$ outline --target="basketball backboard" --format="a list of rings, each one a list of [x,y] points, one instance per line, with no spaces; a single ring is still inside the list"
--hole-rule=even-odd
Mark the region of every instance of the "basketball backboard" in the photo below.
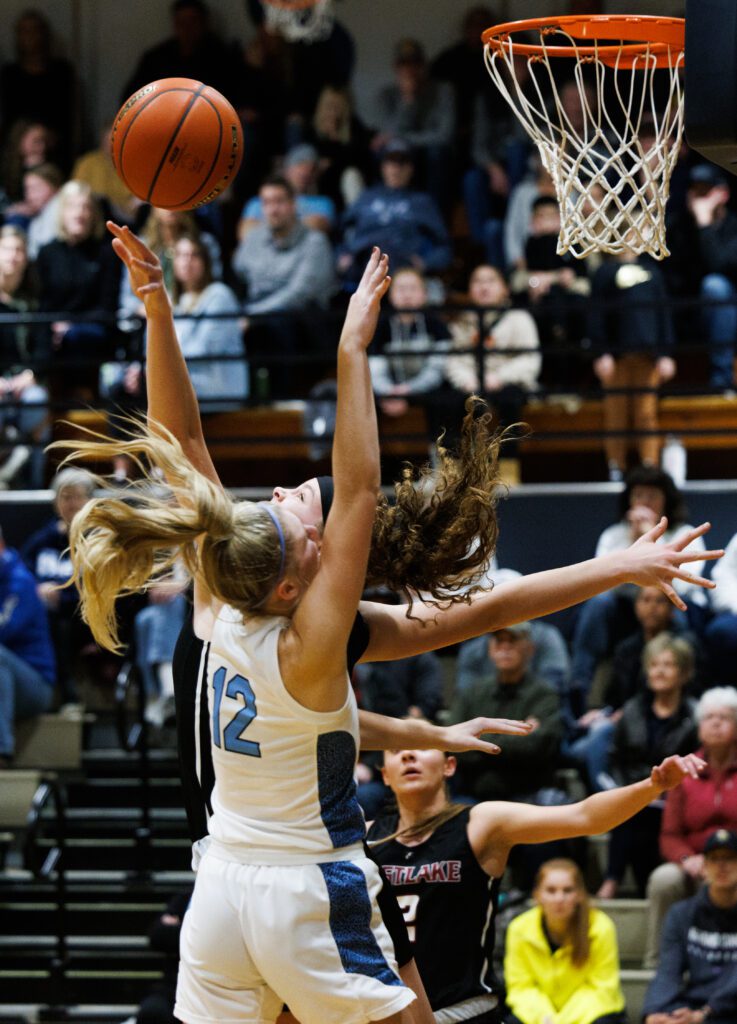
[[[710,161],[733,173],[737,173],[737,0],[686,0],[685,86],[685,134],[689,145]]]

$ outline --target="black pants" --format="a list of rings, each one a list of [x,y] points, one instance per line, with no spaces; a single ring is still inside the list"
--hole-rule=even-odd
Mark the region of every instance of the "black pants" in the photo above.
[[[652,872],[661,862],[659,851],[659,837],[662,814],[662,809],[654,807],[646,807],[636,815],[613,830],[611,835],[608,858],[607,877],[621,882],[628,865],[632,865],[640,898],[644,897],[648,878]]]

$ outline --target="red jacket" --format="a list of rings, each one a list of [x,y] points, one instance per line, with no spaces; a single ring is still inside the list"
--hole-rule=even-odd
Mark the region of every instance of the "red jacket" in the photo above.
[[[708,765],[697,780],[687,776],[680,786],[668,793],[663,814],[660,836],[660,852],[665,860],[678,863],[683,857],[701,853],[707,837],[718,828],[737,830],[737,759],[717,774]],[[706,760],[703,749],[696,753]]]

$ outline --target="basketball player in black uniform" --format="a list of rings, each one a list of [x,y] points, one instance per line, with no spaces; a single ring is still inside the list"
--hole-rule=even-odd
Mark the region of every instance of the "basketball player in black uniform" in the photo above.
[[[368,834],[369,844],[403,910],[417,965],[438,1024],[472,1020],[476,1024],[497,1024],[500,988],[493,974],[494,923],[499,886],[511,848],[518,843],[534,843],[604,832],[631,816],[688,775],[694,778],[705,763],[693,755],[669,757],[651,772],[649,780],[595,795],[581,802],[555,808],[496,801],[469,806],[450,804],[446,795],[446,780],[455,772],[455,758],[436,751],[395,750],[384,753],[384,780],[396,796],[397,811],[371,824]]]

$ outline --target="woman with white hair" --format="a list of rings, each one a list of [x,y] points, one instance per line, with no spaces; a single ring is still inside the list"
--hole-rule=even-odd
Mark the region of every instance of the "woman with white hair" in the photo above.
[[[715,687],[705,692],[697,704],[695,715],[698,725],[699,755],[707,765],[698,778],[687,779],[681,788],[666,799],[660,834],[660,851],[665,861],[650,876],[647,887],[648,907],[647,934],[644,967],[654,967],[657,961],[659,936],[665,915],[672,903],[694,895],[702,880],[703,848],[707,838],[717,829],[737,830],[737,689],[730,687]]]
[[[89,632],[77,614],[79,596],[75,586],[63,587],[72,575],[73,568],[69,552],[69,527],[75,515],[93,496],[95,484],[94,477],[86,469],[70,466],[56,474],[51,484],[54,495],[54,516],[28,539],[20,552],[22,558],[35,577],[38,595],[47,611],[52,638],[57,657],[58,681],[63,702],[73,701],[76,695],[72,674],[72,662],[81,644],[82,637],[89,639]]]

